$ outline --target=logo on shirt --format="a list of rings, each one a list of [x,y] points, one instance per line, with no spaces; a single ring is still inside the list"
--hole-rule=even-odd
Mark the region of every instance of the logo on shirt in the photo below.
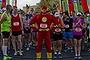
[[[42,19],[42,22],[46,22],[47,20],[46,16],[45,18],[44,16]]]

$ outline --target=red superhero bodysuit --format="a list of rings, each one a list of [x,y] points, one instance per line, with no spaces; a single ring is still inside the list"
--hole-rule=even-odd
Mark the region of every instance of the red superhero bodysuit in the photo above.
[[[46,12],[45,10],[47,10],[47,8],[48,7],[44,6],[40,9],[43,10],[41,14],[38,14],[33,17],[30,22],[30,25],[33,26],[34,26],[35,23],[37,23],[38,29],[37,44],[38,42],[36,49],[36,58],[41,58],[41,52],[43,39],[44,39],[47,52],[47,58],[52,58],[51,44],[50,35],[50,27],[51,23],[53,23],[57,25],[58,23],[59,25],[58,21],[54,16],[47,13]]]

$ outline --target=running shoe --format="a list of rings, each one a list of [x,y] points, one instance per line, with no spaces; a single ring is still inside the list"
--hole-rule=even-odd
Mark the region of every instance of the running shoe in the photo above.
[[[62,58],[61,54],[58,54],[58,58],[62,59]]]
[[[14,56],[16,56],[18,52],[16,52],[15,51]]]
[[[20,50],[19,53],[21,57],[23,54]]]
[[[54,54],[53,58],[55,59],[58,58],[57,54]]]

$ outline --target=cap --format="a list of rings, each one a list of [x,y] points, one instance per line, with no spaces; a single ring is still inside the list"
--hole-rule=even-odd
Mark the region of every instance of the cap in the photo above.
[[[90,16],[90,14],[87,14],[87,16]]]
[[[6,8],[1,9],[4,10],[6,10]]]
[[[81,16],[82,14],[83,13],[79,12],[78,11],[77,16]]]
[[[59,17],[60,15],[57,11],[54,15],[55,17]]]

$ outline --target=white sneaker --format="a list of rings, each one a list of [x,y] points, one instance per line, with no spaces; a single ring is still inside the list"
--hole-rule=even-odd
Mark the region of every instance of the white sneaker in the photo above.
[[[28,50],[29,50],[29,48],[25,49]]]
[[[5,56],[9,56],[7,54],[3,54]]]
[[[17,55],[17,52],[15,52],[14,55]]]
[[[31,46],[32,44],[32,42],[31,42],[27,45]]]
[[[20,56],[24,55],[22,53],[22,52],[19,52]]]

